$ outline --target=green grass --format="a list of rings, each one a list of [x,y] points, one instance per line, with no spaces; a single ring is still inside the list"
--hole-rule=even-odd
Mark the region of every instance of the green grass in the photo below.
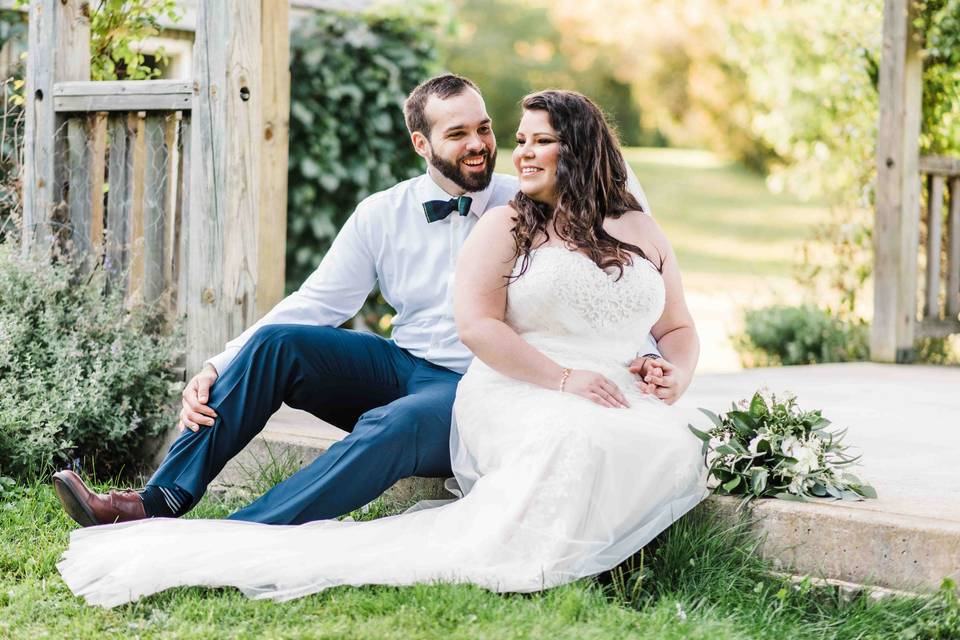
[[[895,638],[926,624],[922,637],[951,637],[960,632],[958,608],[948,597],[876,600],[864,595],[845,600],[832,590],[793,585],[772,576],[754,551],[754,542],[740,530],[715,522],[703,511],[687,516],[622,569],[611,574],[532,595],[496,595],[471,586],[427,585],[409,588],[339,588],[287,603],[250,602],[233,589],[176,589],[112,610],[89,607],[70,593],[54,568],[73,528],[48,485],[23,486],[0,504],[0,638],[406,638],[707,638],[711,640],[750,638]],[[221,517],[237,506],[205,498],[190,517]],[[387,511],[379,504],[364,517]]]
[[[790,277],[800,258],[800,248],[817,224],[826,220],[828,212],[821,202],[804,203],[788,195],[771,193],[761,177],[734,163],[724,161],[709,152],[674,149],[627,148],[625,154],[644,188],[654,214],[674,246],[686,277],[696,278],[701,275],[752,278],[759,276]]]

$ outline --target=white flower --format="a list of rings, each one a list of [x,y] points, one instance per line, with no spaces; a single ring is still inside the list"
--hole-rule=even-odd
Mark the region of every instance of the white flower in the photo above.
[[[808,474],[819,466],[819,458],[818,451],[800,442],[797,438],[791,436],[784,439],[781,445],[781,449],[784,455],[785,455],[798,461],[788,467],[795,475],[803,475]]]
[[[805,483],[805,480],[802,476],[798,475],[792,478],[788,488],[789,492],[797,495],[801,494],[803,487]]]

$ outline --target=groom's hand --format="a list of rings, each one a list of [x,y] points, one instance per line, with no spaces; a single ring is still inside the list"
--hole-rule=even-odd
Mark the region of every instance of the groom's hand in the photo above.
[[[691,381],[691,376],[673,364],[662,358],[656,358],[650,364],[650,369],[642,374],[637,384],[646,393],[651,393],[669,405],[675,403],[686,390]],[[644,389],[649,389],[653,385],[652,392]],[[631,373],[635,368],[631,367]]]
[[[212,426],[217,415],[215,411],[206,405],[209,398],[209,390],[218,376],[216,369],[208,363],[203,369],[188,382],[182,394],[182,407],[178,424],[178,430],[182,433],[186,427],[197,433],[200,425]]]

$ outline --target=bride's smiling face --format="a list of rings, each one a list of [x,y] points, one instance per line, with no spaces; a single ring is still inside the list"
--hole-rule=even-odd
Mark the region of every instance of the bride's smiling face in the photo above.
[[[552,205],[556,205],[557,163],[560,149],[559,138],[549,119],[548,112],[541,110],[526,110],[523,115],[519,125],[516,137],[516,146],[512,155],[519,179],[519,185],[522,192],[535,200]]]

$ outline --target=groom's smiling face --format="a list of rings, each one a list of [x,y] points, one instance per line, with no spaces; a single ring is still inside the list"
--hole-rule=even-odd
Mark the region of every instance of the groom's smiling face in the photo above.
[[[428,136],[420,132],[413,133],[413,143],[416,151],[429,162],[431,174],[438,183],[454,196],[459,192],[474,192],[484,190],[491,182],[497,151],[491,120],[486,111],[482,96],[472,89],[468,88],[459,94],[443,99],[431,94],[424,108],[424,114],[431,125]]]

